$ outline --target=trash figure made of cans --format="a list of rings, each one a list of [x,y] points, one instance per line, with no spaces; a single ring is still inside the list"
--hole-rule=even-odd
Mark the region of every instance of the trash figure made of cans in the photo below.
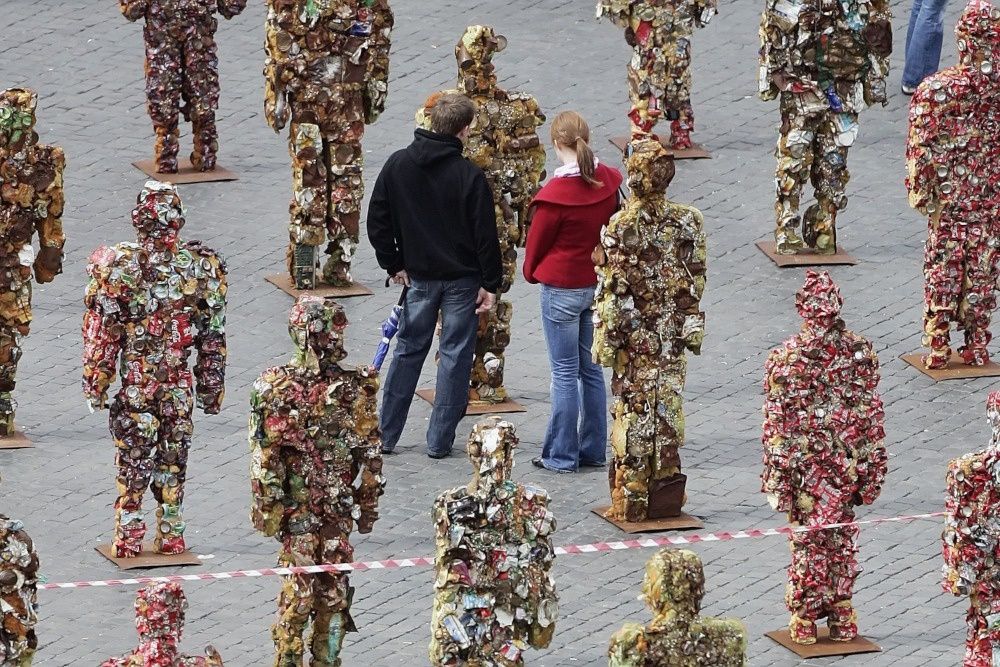
[[[154,161],[157,173],[174,173],[178,172],[179,134],[179,119],[181,115],[192,125],[193,150],[189,158],[194,168],[206,172],[215,170],[219,146],[216,117],[220,93],[217,48],[214,36],[218,26],[215,11],[229,20],[241,13],[248,0],[119,0],[121,12],[129,22],[144,18],[145,65],[147,108],[156,136]]]
[[[746,663],[746,628],[738,619],[718,619],[699,615],[705,591],[705,575],[700,557],[693,551],[667,548],[660,551],[647,561],[640,599],[652,610],[654,618],[647,626],[628,622],[612,636],[609,649],[609,667],[743,667]]]
[[[31,665],[38,643],[35,631],[37,620],[37,592],[39,560],[32,540],[24,530],[22,522],[0,514],[0,667],[27,667]]]
[[[629,115],[633,136],[652,134],[655,125],[662,117],[670,121],[669,148],[681,150],[692,148],[691,134],[694,130],[694,116],[691,100],[691,38],[695,28],[706,27],[717,11],[717,0],[598,0],[597,18],[606,17],[625,31],[626,42],[634,49],[628,68],[628,86],[632,107]]]
[[[837,250],[836,217],[847,206],[848,153],[858,134],[858,113],[874,103],[887,104],[886,84],[892,43],[890,0],[766,0],[760,27],[759,95],[764,101],[779,99],[781,118],[776,154],[776,253],[790,256],[808,248],[819,254],[835,254]],[[811,181],[816,201],[800,213],[800,205],[806,181]]]
[[[388,87],[390,36],[394,18],[387,0],[267,0],[264,115],[270,127],[279,133],[290,121],[289,148],[292,164],[292,189],[287,266],[295,288],[309,290],[318,286],[319,248],[326,240],[326,261],[322,268],[322,281],[335,288],[351,285],[350,267],[359,239],[360,211],[364,194],[362,138],[367,124],[374,123],[384,109]]]
[[[968,596],[970,603],[967,617],[968,635],[963,667],[994,667],[1000,664],[1000,519],[997,514],[1000,507],[1000,392],[992,392],[987,399],[987,414],[992,430],[992,438],[987,448],[958,458],[950,462],[947,477],[947,491],[945,528],[942,535],[944,560],[943,589],[957,596]]]
[[[856,505],[870,505],[879,497],[887,470],[883,405],[877,389],[880,378],[878,359],[869,341],[847,329],[839,314],[843,301],[838,288],[827,272],[809,271],[795,302],[803,322],[801,331],[771,352],[765,364],[762,489],[773,509],[787,513],[791,526],[811,526],[854,522]],[[858,635],[857,618],[852,602],[854,582],[860,570],[857,560],[856,525],[789,535],[792,556],[785,602],[791,613],[790,638],[799,645],[816,643],[818,621],[826,617],[832,641],[850,641]]]
[[[507,47],[507,39],[489,27],[476,25],[468,27],[456,47],[458,67],[458,89],[443,92],[466,94],[476,104],[477,112],[465,143],[465,156],[484,171],[493,194],[503,270],[502,283],[498,290],[496,307],[480,316],[470,388],[470,403],[500,404],[508,398],[504,383],[505,350],[510,341],[510,324],[514,305],[503,297],[511,288],[517,268],[517,247],[523,247],[527,238],[528,208],[545,175],[545,151],[536,131],[545,121],[537,100],[528,94],[503,90],[498,85],[492,58]],[[441,93],[431,96],[416,115],[417,125],[430,130],[429,111]]]
[[[223,667],[223,661],[214,646],[207,646],[205,650],[206,656],[193,657],[180,654],[179,647],[183,632],[188,603],[180,584],[173,582],[162,582],[148,585],[138,591],[135,603],[135,623],[139,638],[139,644],[129,655],[107,659],[100,667]]]
[[[61,219],[64,206],[63,176],[65,158],[61,148],[38,143],[38,136],[35,131],[37,94],[29,89],[14,88],[0,92],[0,190],[0,438],[14,434],[15,401],[13,397],[18,362],[22,353],[22,339],[28,335],[31,319],[31,276],[40,284],[51,282],[62,270],[63,246],[65,242]],[[32,242],[37,231],[40,248],[36,257]]]
[[[683,391],[686,375],[686,351],[700,354],[706,317],[699,307],[706,283],[706,244],[702,215],[697,209],[670,201],[665,192],[674,174],[674,161],[656,139],[646,138],[631,142],[625,163],[631,196],[603,230],[597,253],[598,288],[595,303],[595,333],[593,351],[595,362],[613,369],[612,390],[616,398],[611,410],[614,420],[611,436],[613,459],[609,472],[612,505],[606,514],[611,519],[633,522],[679,516],[685,500],[686,476],[682,474],[679,450],[684,441]]]
[[[142,188],[131,216],[138,241],[98,247],[89,258],[83,329],[83,389],[92,409],[110,408],[110,429],[116,445],[117,491],[113,553],[121,559],[140,555],[146,527],[141,502],[148,486],[157,503],[154,548],[158,553],[175,554],[185,551],[182,505],[193,426],[192,415],[195,406],[210,414],[218,414],[223,400],[226,356],[225,315],[227,286],[225,261],[199,241],[183,241],[179,235],[186,219],[176,187],[150,179]],[[108,391],[120,367],[121,387],[109,404]],[[192,348],[198,353],[193,372],[188,367]]]
[[[256,530],[281,542],[280,566],[350,563],[354,558],[350,537],[356,523],[359,532],[367,535],[378,517],[377,504],[385,485],[377,411],[378,374],[372,367],[342,368],[339,362],[345,358],[344,333],[348,323],[343,308],[332,300],[303,294],[289,312],[289,332],[295,347],[295,356],[287,365],[266,369],[253,385],[250,400],[249,440],[251,453],[252,521]],[[345,633],[357,630],[349,613],[353,594],[346,571],[284,576],[272,635],[276,650],[275,667],[300,667],[307,648],[303,637],[307,624],[312,623],[310,666],[319,667],[341,666],[340,653]]]
[[[956,28],[960,62],[923,80],[910,102],[907,155],[909,204],[930,218],[924,258],[925,306],[922,343],[931,350],[922,360],[926,368],[945,368],[951,356],[950,329],[956,327],[964,332],[964,345],[957,350],[967,365],[983,365],[989,362],[990,321],[997,304],[996,293],[1000,240],[995,222],[1000,214],[1000,147],[996,140],[996,129],[1000,119],[1000,10],[983,0],[973,0],[966,8]]]
[[[435,587],[431,626],[430,663],[436,667],[517,667],[523,665],[525,649],[548,647],[553,637],[558,613],[558,600],[551,570],[555,556],[551,538],[557,524],[549,507],[550,497],[544,489],[512,482],[513,451],[519,442],[512,424],[497,417],[487,417],[474,426],[468,444],[468,454],[474,470],[470,484],[441,493],[434,502],[433,516],[436,530]]]

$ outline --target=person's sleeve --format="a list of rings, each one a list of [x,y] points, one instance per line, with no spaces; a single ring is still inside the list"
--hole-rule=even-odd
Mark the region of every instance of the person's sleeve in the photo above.
[[[467,209],[473,217],[472,221],[475,246],[481,273],[481,286],[489,292],[496,293],[502,282],[502,260],[496,225],[496,212],[494,199],[483,172],[477,168],[471,191]]]
[[[528,233],[524,262],[522,272],[528,283],[535,284],[539,282],[533,275],[538,265],[551,249],[558,235],[560,224],[558,209],[554,206],[543,203],[536,203],[531,226]]]
[[[386,270],[389,275],[394,275],[404,268],[403,255],[397,232],[393,224],[385,176],[388,164],[380,173],[374,186],[369,204],[367,223],[368,238],[374,249],[379,266]]]

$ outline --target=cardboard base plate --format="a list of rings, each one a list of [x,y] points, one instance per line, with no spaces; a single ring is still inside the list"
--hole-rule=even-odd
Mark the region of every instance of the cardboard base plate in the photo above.
[[[14,434],[9,436],[0,436],[0,450],[31,448],[35,446],[32,443],[23,432],[15,428]]]
[[[346,298],[360,296],[368,296],[373,294],[372,290],[359,283],[354,283],[344,287],[334,287],[322,282],[317,283],[317,287],[312,290],[300,290],[294,287],[290,276],[286,274],[266,275],[265,280],[296,299],[303,294],[309,294],[321,297]]]
[[[605,516],[610,506],[604,506],[590,509],[594,514],[614,525],[624,532],[631,534],[651,532],[661,532],[673,530],[703,529],[704,524],[697,518],[682,512],[679,516],[659,519],[652,519],[640,522],[629,522],[616,520]]]
[[[469,416],[473,416],[495,414],[519,413],[528,411],[522,405],[508,398],[505,402],[498,403],[470,402],[467,407],[465,415]],[[420,398],[433,405],[436,393],[434,389],[419,389],[414,393]]]
[[[820,254],[807,248],[794,255],[786,255],[778,254],[775,250],[775,242],[770,240],[756,242],[756,246],[780,268],[793,267],[839,265],[854,265],[858,263],[856,259],[838,247],[837,251],[834,255]]]
[[[238,180],[238,176],[233,172],[218,165],[214,170],[204,172],[194,168],[188,158],[179,158],[178,163],[178,173],[157,173],[154,159],[139,160],[132,162],[133,166],[156,180],[177,185],[182,184],[229,181]]]
[[[817,643],[806,645],[793,642],[788,629],[778,630],[766,633],[765,635],[802,658],[813,658],[881,652],[881,647],[860,636],[848,642],[830,640],[828,627],[819,627]]]
[[[101,544],[94,549],[103,556],[114,563],[119,569],[124,570],[165,567],[188,566],[201,565],[202,561],[195,554],[188,550],[180,554],[160,554],[155,552],[152,543],[144,543],[142,552],[139,556],[130,558],[119,558],[114,556],[111,544]]]
[[[669,147],[665,141],[661,139],[661,144],[665,149],[675,160],[688,159],[710,159],[711,155],[705,148],[698,144],[693,142],[691,148],[685,149],[676,149]],[[627,137],[618,136],[609,140],[618,150],[623,152],[629,141]]]
[[[972,366],[965,364],[957,354],[953,354],[945,368],[941,369],[926,369],[920,359],[925,353],[914,353],[900,356],[902,360],[936,381],[1000,376],[1000,364],[991,361],[982,366]]]

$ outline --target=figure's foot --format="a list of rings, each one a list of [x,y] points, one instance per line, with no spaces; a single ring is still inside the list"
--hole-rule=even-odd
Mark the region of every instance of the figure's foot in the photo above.
[[[668,148],[675,150],[686,150],[692,148],[693,143],[690,137],[690,132],[681,130],[673,130],[668,143]]]
[[[155,548],[158,553],[170,555],[183,553],[187,550],[183,536],[166,536],[168,537],[158,538],[155,542]]]
[[[808,645],[816,643],[817,639],[817,628],[815,623],[806,619],[793,615],[790,621],[789,628],[791,640],[798,644]]]
[[[352,281],[350,273],[350,265],[337,258],[329,257],[324,263],[322,272],[323,282],[329,285],[337,287],[347,287],[351,285]]]
[[[844,600],[834,604],[829,610],[828,621],[828,625],[831,640],[844,642],[853,640],[858,636],[857,619],[851,600]]]
[[[14,403],[10,392],[0,392],[0,437],[12,436],[15,430],[14,423]]]
[[[978,347],[964,346],[959,349],[959,353],[965,363],[971,366],[982,366],[988,364],[990,360],[989,352],[985,347]]]
[[[921,358],[923,364],[926,369],[931,370],[942,369],[947,367],[951,354],[951,349],[949,348],[944,351],[932,351],[932,353]]]
[[[176,158],[156,158],[156,169],[157,173],[176,174],[178,170],[178,164]]]
[[[130,558],[137,557],[142,554],[143,548],[142,540],[145,532],[145,524],[141,528],[123,529],[121,532],[125,534],[120,538],[116,538],[113,545],[113,550],[117,558]]]
[[[826,255],[834,255],[837,251],[836,245],[832,237],[827,234],[821,234],[816,237],[816,242],[814,248],[815,254]]]
[[[204,172],[212,171],[216,168],[217,159],[216,154],[207,152],[203,153],[194,150],[190,155],[190,160],[193,166],[198,170]]]
[[[775,250],[777,254],[784,255],[795,255],[805,247],[804,241],[795,231],[783,230],[775,234]]]

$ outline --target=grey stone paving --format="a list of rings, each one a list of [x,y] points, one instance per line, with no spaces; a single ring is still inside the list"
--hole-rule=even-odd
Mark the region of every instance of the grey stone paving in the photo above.
[[[113,0],[3,1],[0,64],[4,85],[28,85],[40,91],[41,138],[64,146],[67,154],[67,270],[54,284],[35,289],[36,318],[19,377],[20,420],[37,444],[36,449],[0,453],[0,507],[23,520],[38,544],[50,581],[116,577],[118,572],[92,549],[112,531],[113,450],[104,415],[89,415],[79,391],[80,325],[86,256],[96,245],[131,237],[128,213],[143,178],[129,163],[150,153],[152,140],[143,100],[140,29],[121,18]],[[708,334],[703,357],[692,359],[687,390],[689,510],[705,519],[706,531],[782,525],[758,491],[761,368],[767,351],[799,326],[792,302],[803,272],[776,269],[752,244],[769,233],[777,107],[755,98],[758,0],[723,1],[719,18],[695,37],[697,137],[716,159],[682,163],[672,196],[704,210],[709,238]],[[240,173],[240,182],[181,187],[189,213],[186,233],[221,250],[231,269],[229,392],[219,416],[198,416],[185,509],[191,547],[213,556],[199,572],[272,564],[277,544],[255,534],[248,521],[246,422],[249,385],[260,370],[288,355],[284,324],[290,300],[262,280],[280,269],[290,182],[285,138],[273,135],[262,119],[263,2],[257,1],[220,31],[222,164]],[[945,461],[986,442],[984,403],[991,380],[935,384],[897,359],[919,346],[923,220],[906,206],[904,175],[905,100],[897,90],[909,0],[895,0],[897,49],[890,106],[863,114],[861,135],[851,156],[851,205],[842,217],[841,238],[863,263],[833,270],[847,301],[844,315],[850,326],[874,339],[883,363],[892,469],[883,498],[861,517],[936,511],[941,507]],[[388,154],[409,140],[413,111],[429,92],[453,84],[453,44],[468,23],[491,23],[511,41],[497,63],[504,86],[532,91],[549,111],[575,107],[591,120],[600,157],[618,163],[604,139],[625,130],[624,66],[629,52],[617,28],[594,21],[591,0],[488,1],[397,0],[389,109],[366,138],[370,181]],[[965,603],[939,592],[939,524],[923,522],[862,530],[863,574],[856,595],[862,631],[886,649],[879,655],[810,662],[815,665],[952,665],[960,663]],[[560,477],[531,469],[546,420],[548,375],[535,289],[518,281],[512,293],[516,309],[508,366],[509,389],[529,410],[514,417],[524,445],[516,475],[550,489],[559,523],[559,544],[619,538],[617,531],[588,511],[607,497],[603,471]],[[531,665],[601,665],[609,634],[624,621],[648,618],[636,598],[648,550],[560,558],[556,566],[562,615],[552,648],[529,655]],[[797,665],[800,661],[762,635],[787,621],[782,600],[787,547],[780,538],[698,545],[708,576],[707,614],[742,616],[750,627],[750,665]],[[461,456],[433,463],[423,455],[421,437],[430,410],[418,399],[398,455],[387,460],[389,486],[374,533],[356,540],[359,559],[426,555],[432,551],[430,503],[436,492],[466,481],[468,466]],[[432,576],[424,569],[355,574],[355,616],[363,632],[349,637],[344,655],[346,666],[426,664]],[[39,665],[93,665],[134,645],[131,588],[42,592]],[[268,631],[279,581],[274,578],[186,584],[191,604],[184,646],[191,652],[212,641],[231,666],[265,665],[271,660]],[[369,247],[361,246],[355,276],[377,289],[371,298],[347,300],[352,358],[364,361],[376,345],[378,326],[397,294],[378,286],[382,277]],[[952,40],[946,36],[945,64],[954,59]],[[962,3],[954,2],[946,22],[952,26]]]

